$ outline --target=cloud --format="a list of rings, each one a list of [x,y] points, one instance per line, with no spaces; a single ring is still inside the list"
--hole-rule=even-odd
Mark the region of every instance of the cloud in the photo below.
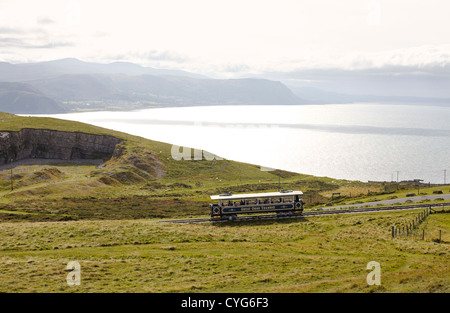
[[[32,49],[52,49],[62,47],[71,47],[75,45],[71,42],[63,41],[54,41],[43,39],[45,40],[39,39],[20,38],[8,37],[0,37],[0,44],[3,49],[13,48]]]
[[[431,45],[375,52],[356,52],[322,61],[299,63],[294,60],[279,67],[272,67],[259,74],[264,77],[284,81],[296,87],[312,87],[331,92],[354,95],[362,95],[442,98],[450,98],[450,45]]]
[[[88,54],[87,58],[99,62],[115,62],[119,61],[130,62],[149,67],[173,69],[181,69],[192,60],[189,57],[173,51],[167,50],[150,50],[142,51],[136,50],[117,52],[113,53],[101,51],[95,56],[92,55],[92,51],[85,50]]]
[[[312,87],[324,90],[343,94],[358,95],[390,96],[413,97],[450,98],[450,65],[443,66],[430,66],[423,67],[413,66],[386,65],[376,68],[354,69],[353,70],[334,68],[335,69],[316,69],[300,70],[289,72],[275,72],[261,74],[265,77],[288,82],[299,87]]]
[[[450,66],[450,47],[449,43],[444,45],[437,45],[419,46],[410,48],[390,50],[371,53],[364,53],[354,56],[350,56],[345,60],[348,64],[343,66],[343,68],[351,70],[355,69],[358,70],[372,68],[398,67],[401,68],[414,68],[428,70],[426,69],[445,67]]]
[[[39,44],[33,45],[29,45],[29,48],[40,49],[51,49],[65,47],[75,47],[75,44],[71,42],[63,41],[49,41],[51,42],[46,42]]]
[[[27,49],[54,49],[64,47],[73,47],[74,43],[67,40],[67,37],[64,37],[56,32],[43,27],[11,27],[3,25],[2,27],[0,24],[0,44],[5,54],[7,50],[16,55],[21,53],[25,54],[30,51]],[[42,24],[53,23],[53,22],[45,17],[40,20]]]
[[[363,53],[356,55],[351,55],[346,58],[346,64],[343,68],[350,69],[382,68],[388,66],[394,67],[415,68],[432,68],[445,67],[450,65],[450,44],[444,45],[434,45],[413,47],[413,48],[391,50],[372,53]]]
[[[49,25],[54,24],[57,22],[52,19],[48,17],[38,17],[36,21],[38,24],[43,25]]]
[[[7,35],[14,34],[22,34],[25,32],[21,29],[9,27],[3,27],[5,26],[1,27],[0,28],[0,35],[5,34],[9,34]]]
[[[167,61],[179,63],[182,63],[188,60],[188,58],[182,56],[178,53],[172,51],[168,51],[150,50],[151,51],[141,52],[133,52],[129,54],[132,56],[143,60],[152,61]]]

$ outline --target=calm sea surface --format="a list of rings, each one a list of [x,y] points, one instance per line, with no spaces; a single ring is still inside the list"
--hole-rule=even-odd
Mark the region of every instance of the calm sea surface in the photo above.
[[[312,175],[333,177],[339,179],[392,181],[400,180],[419,179],[433,183],[444,183],[445,171],[447,169],[446,182],[450,182],[450,107],[438,106],[368,104],[340,104],[336,105],[265,106],[228,106],[160,108],[129,112],[101,112],[49,115],[53,117],[84,122],[176,145],[206,150],[224,158]]]

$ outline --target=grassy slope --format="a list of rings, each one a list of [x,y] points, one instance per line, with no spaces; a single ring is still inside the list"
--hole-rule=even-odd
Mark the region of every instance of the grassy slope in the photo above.
[[[236,162],[226,161],[220,162],[204,161],[176,161],[171,158],[171,145],[164,143],[153,141],[130,135],[82,123],[60,120],[51,118],[35,117],[21,117],[8,114],[0,114],[0,130],[12,130],[16,131],[22,128],[37,128],[50,129],[73,132],[77,131],[105,135],[111,135],[124,139],[125,143],[122,157],[113,159],[107,162],[105,171],[97,170],[94,176],[100,176],[99,173],[108,172],[116,170],[131,169],[136,173],[143,177],[146,182],[151,181],[153,177],[146,177],[144,173],[137,171],[136,168],[145,172],[150,169],[145,167],[147,161],[158,163],[161,168],[165,173],[161,183],[180,181],[194,182],[214,179],[219,175],[223,181],[231,180],[236,181],[243,179],[268,179],[274,175],[266,172],[261,172],[258,167]],[[136,182],[131,175],[128,182],[124,177],[123,184],[133,184]],[[145,182],[137,178],[138,182]],[[133,164],[133,169],[128,165]],[[151,170],[146,172],[152,174]],[[155,157],[153,160],[151,156]]]

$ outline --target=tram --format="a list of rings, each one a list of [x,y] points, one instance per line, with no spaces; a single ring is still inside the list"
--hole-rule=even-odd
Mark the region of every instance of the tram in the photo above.
[[[234,219],[239,214],[264,213],[275,212],[280,215],[303,213],[303,202],[301,198],[303,194],[301,191],[283,190],[279,192],[244,194],[234,194],[228,193],[217,195],[212,195],[210,200],[217,201],[216,203],[210,203],[210,214],[212,218],[216,217]]]

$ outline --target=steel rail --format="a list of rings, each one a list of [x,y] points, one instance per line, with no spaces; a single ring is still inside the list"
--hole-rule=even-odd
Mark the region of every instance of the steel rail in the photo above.
[[[450,206],[450,203],[435,203],[433,204],[422,204],[399,206],[393,206],[369,208],[346,209],[323,211],[304,212],[303,214],[286,215],[282,216],[275,214],[265,215],[243,216],[237,217],[232,220],[224,218],[220,219],[206,218],[193,219],[175,220],[162,220],[157,222],[174,223],[210,223],[227,222],[231,221],[235,222],[242,221],[265,220],[295,218],[301,218],[319,216],[342,214],[367,213],[375,212],[390,211],[407,210],[424,208],[428,208],[445,207]]]

